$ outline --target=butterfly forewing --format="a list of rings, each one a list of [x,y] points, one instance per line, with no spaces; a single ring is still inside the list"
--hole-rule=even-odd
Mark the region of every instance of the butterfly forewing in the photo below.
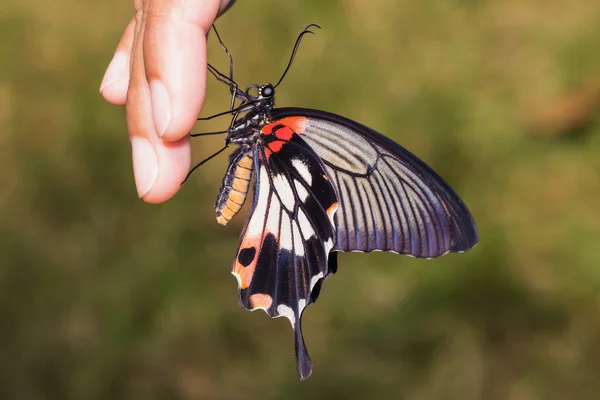
[[[475,245],[478,239],[477,229],[470,213],[458,196],[442,178],[424,163],[401,146],[373,130],[348,119],[322,111],[297,108],[273,109],[273,116],[277,123],[287,126],[299,134],[318,155],[335,186],[338,194],[339,208],[335,216],[336,240],[334,251],[362,251],[387,250],[423,258],[434,258],[450,251],[457,252],[466,251]]]
[[[322,280],[330,273],[329,254],[333,247],[336,235],[333,221],[338,204],[335,188],[317,155],[306,142],[286,126],[273,124],[263,127],[261,137],[255,146],[254,154],[256,177],[251,213],[243,232],[237,256],[233,265],[233,273],[238,279],[240,304],[250,310],[261,308],[272,317],[288,317],[295,331],[295,347],[299,372],[303,379],[311,374],[311,362],[305,347],[301,329],[301,315],[306,306],[315,300]]]

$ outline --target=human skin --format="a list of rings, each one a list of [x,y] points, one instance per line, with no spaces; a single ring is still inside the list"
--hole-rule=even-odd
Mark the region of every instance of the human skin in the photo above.
[[[228,0],[134,0],[135,16],[128,24],[102,80],[100,91],[105,100],[116,105],[125,105],[129,138],[132,146],[133,172],[139,197],[149,203],[161,203],[173,197],[179,189],[190,167],[191,151],[188,134],[196,121],[204,102],[206,86],[207,58],[206,53],[206,34],[219,14],[225,11],[234,1]]]

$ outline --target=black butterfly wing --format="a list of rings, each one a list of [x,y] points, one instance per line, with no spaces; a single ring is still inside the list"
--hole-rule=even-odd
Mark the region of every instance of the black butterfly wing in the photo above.
[[[263,309],[272,317],[288,317],[295,332],[295,347],[298,369],[301,379],[306,379],[313,370],[304,342],[301,327],[301,315],[306,306],[316,300],[323,279],[335,269],[335,257],[330,258],[330,252],[334,246],[335,232],[333,220],[337,207],[336,191],[317,155],[299,136],[288,128],[266,125],[254,151],[255,186],[251,211],[242,234],[232,273],[238,279],[240,304],[248,310]]]
[[[343,251],[362,251],[387,250],[422,258],[433,258],[449,252],[461,252],[472,248],[478,241],[477,227],[468,209],[456,193],[441,177],[422,161],[397,143],[373,130],[346,118],[322,111],[299,108],[283,108],[274,110],[273,116],[277,123],[287,126],[299,134],[320,157],[330,178],[334,181],[340,205],[335,216],[336,242],[334,250]]]

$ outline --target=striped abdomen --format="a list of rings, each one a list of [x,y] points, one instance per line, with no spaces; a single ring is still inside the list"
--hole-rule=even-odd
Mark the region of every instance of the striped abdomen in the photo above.
[[[225,225],[238,213],[245,201],[247,194],[252,174],[253,164],[252,150],[249,148],[245,149],[241,148],[238,151],[233,153],[230,158],[230,163],[225,176],[215,205],[215,210],[217,214],[217,222],[223,225]]]

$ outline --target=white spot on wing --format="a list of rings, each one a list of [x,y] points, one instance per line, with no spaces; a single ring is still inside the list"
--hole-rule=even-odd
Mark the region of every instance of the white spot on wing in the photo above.
[[[301,202],[305,203],[309,195],[307,191],[303,185],[297,180],[294,179],[294,185],[296,189],[299,198]]]
[[[292,230],[289,217],[286,215],[284,215],[281,221],[280,235],[279,242],[280,249],[285,249],[291,252],[292,248]]]
[[[298,224],[294,221],[292,223],[293,239],[295,255],[298,256],[303,257],[305,254],[304,248],[304,244],[298,227]]]
[[[271,200],[268,218],[266,227],[266,231],[271,233],[275,235],[277,240],[278,240],[279,227],[280,211],[281,210],[280,203],[275,195]]]
[[[312,186],[312,176],[306,164],[301,160],[297,158],[293,158],[291,162],[293,166],[309,186]]]
[[[298,313],[301,314],[302,314],[303,309],[306,307],[306,299],[300,299],[298,302]]]
[[[250,238],[261,236],[264,224],[264,219],[266,214],[267,202],[269,191],[269,181],[266,169],[264,166],[260,168],[259,179],[259,194],[255,209],[249,222],[246,235]]]
[[[296,203],[294,193],[288,181],[284,176],[276,173],[273,177],[273,185],[282,202],[286,209],[293,210]]]
[[[298,209],[298,216],[297,220],[299,224],[300,229],[303,235],[305,240],[307,240],[315,236],[315,233],[313,228],[306,215],[302,209]]]
[[[277,311],[280,316],[283,316],[289,319],[293,328],[295,329],[295,320],[296,320],[294,312],[290,307],[284,304],[280,304],[277,308]]]
[[[236,279],[238,283],[238,287],[239,289],[242,285],[241,278],[239,274],[234,270],[231,271],[232,274]]]
[[[329,253],[329,252],[333,247],[333,240],[334,239],[330,238],[324,242],[324,248],[327,254]]]
[[[310,287],[311,293],[318,280],[320,280],[322,277],[323,279],[323,274],[321,271],[320,273],[312,277],[310,283]]]

